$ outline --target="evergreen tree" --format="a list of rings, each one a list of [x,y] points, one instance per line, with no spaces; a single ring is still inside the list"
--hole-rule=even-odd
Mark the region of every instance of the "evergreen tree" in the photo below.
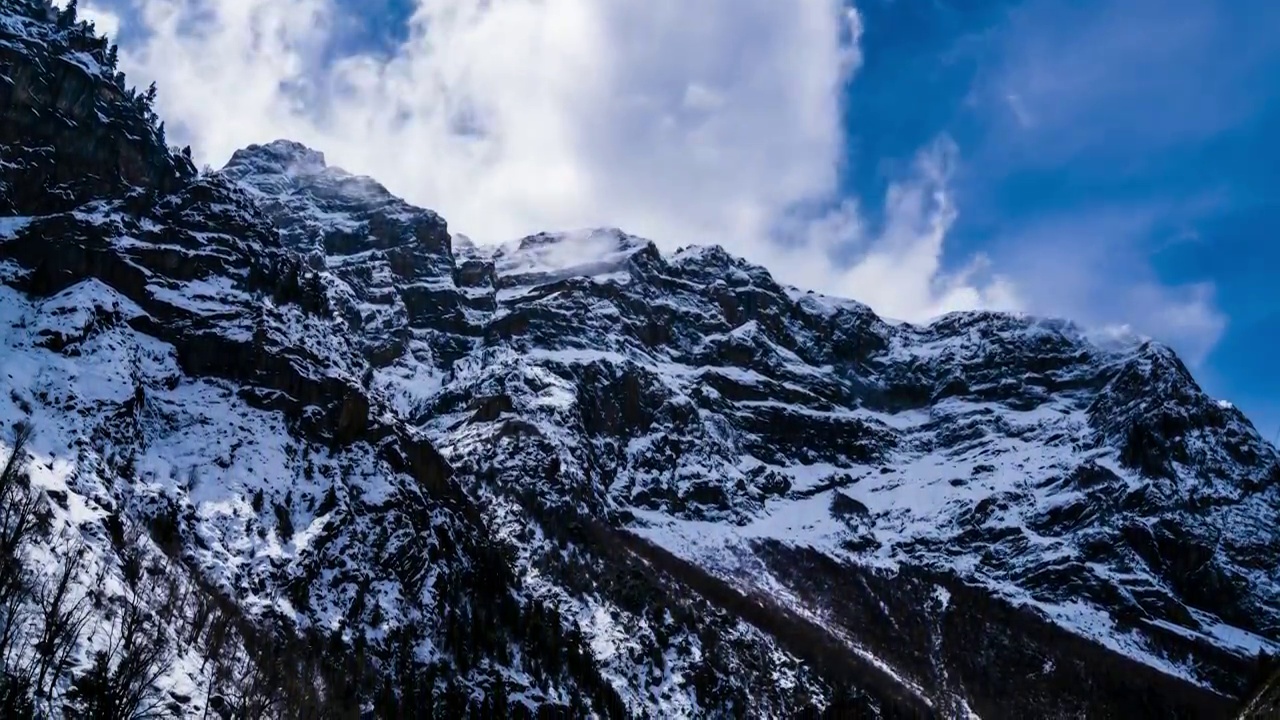
[[[58,12],[56,20],[57,26],[64,29],[69,28],[75,24],[77,20],[77,0],[70,0],[67,5],[62,11]]]
[[[509,716],[509,695],[505,680],[500,674],[494,681],[490,694],[489,700],[491,705],[493,716],[501,718]]]

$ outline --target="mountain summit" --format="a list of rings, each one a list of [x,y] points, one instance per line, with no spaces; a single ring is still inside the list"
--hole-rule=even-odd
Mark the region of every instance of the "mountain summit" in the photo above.
[[[610,227],[533,236],[479,247],[370,179],[327,166],[323,154],[286,139],[238,150],[222,170],[198,175],[186,152],[168,148],[147,97],[124,88],[109,46],[73,17],[35,0],[0,0],[0,418],[6,425],[0,520],[0,715],[128,718],[145,711],[180,717],[1233,717],[1280,646],[1280,457],[1237,409],[1207,397],[1171,349],[1150,341],[1100,342],[1069,322],[999,313],[952,313],[924,326],[884,321],[865,305],[781,285],[765,270],[712,245],[663,254],[653,243]]]

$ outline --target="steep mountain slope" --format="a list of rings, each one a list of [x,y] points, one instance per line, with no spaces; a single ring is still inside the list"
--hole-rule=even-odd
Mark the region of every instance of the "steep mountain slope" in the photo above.
[[[1276,717],[1280,712],[1280,671],[1274,671],[1262,684],[1246,704],[1239,716],[1239,720],[1262,720],[1266,718]]]
[[[908,684],[939,703],[958,693],[985,715],[1002,713],[1027,681],[1007,676],[1013,667],[1038,667],[1047,694],[1101,682],[1107,673],[1082,668],[1082,657],[1058,654],[1069,638],[1032,641],[1043,618],[1174,676],[1228,693],[1239,693],[1237,658],[1276,646],[1278,585],[1276,517],[1280,473],[1275,454],[1235,409],[1208,399],[1169,350],[1144,340],[1101,347],[1066,323],[990,314],[954,314],[925,327],[886,324],[862,306],[776,286],[767,273],[711,248],[687,249],[666,260],[651,245],[609,230],[581,236],[541,236],[471,255],[493,264],[495,309],[485,326],[489,338],[478,363],[454,363],[442,389],[416,415],[458,472],[483,477],[503,494],[520,497],[538,476],[536,504],[609,519],[745,591],[782,602],[893,666]],[[972,660],[981,625],[947,630],[959,596],[1015,618],[1007,647],[984,648],[969,676],[949,677]],[[1055,697],[1053,706],[1070,715],[1113,700],[1121,713],[1133,688],[1116,686],[1112,697],[1097,689]],[[600,258],[568,268],[554,258]]]
[[[723,717],[1231,717],[1247,692],[1255,655],[1280,648],[1280,458],[1236,409],[1207,398],[1171,350],[1143,339],[1098,339],[1065,322],[990,313],[951,314],[926,326],[887,323],[863,305],[777,285],[767,271],[710,246],[663,255],[654,244],[611,229],[534,236],[496,247],[477,247],[371,180],[328,167],[321,153],[285,140],[239,150],[221,171],[197,176],[185,152],[168,149],[145,100],[122,88],[103,40],[38,1],[0,0],[0,421],[33,423],[28,474],[49,526],[21,552],[36,585],[53,576],[68,542],[84,547],[77,588],[92,603],[65,674],[40,699],[50,713],[81,706],[96,651],[110,646],[117,607],[144,607],[167,652],[152,693],[172,715],[357,716],[557,715]],[[201,616],[234,618],[231,650],[211,641]]]

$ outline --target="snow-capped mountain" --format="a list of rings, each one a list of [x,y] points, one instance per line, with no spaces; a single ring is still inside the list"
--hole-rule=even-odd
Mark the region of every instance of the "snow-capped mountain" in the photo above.
[[[0,0],[0,421],[22,429],[0,454],[27,460],[13,497],[33,497],[43,521],[13,552],[14,603],[0,594],[0,656],[13,683],[28,682],[36,713],[87,717],[130,653],[121,618],[135,617],[158,651],[133,695],[174,717],[508,717],[1231,717],[1253,688],[1258,657],[1280,652],[1280,457],[1236,409],[1207,397],[1171,350],[1151,341],[1098,339],[1067,322],[995,313],[954,313],[923,326],[886,322],[864,305],[779,285],[768,272],[712,246],[670,252],[614,228],[545,234],[480,248],[371,180],[329,166],[320,152],[286,140],[244,148],[219,171],[197,174],[187,152],[168,149],[146,97],[126,89],[106,40],[39,0]],[[47,649],[49,592],[61,573],[76,580],[66,602],[81,619],[55,672],[28,673]]]

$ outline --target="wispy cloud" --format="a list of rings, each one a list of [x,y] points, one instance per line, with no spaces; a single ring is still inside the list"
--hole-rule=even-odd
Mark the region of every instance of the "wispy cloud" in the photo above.
[[[794,234],[802,239],[789,253],[803,260],[793,262],[805,286],[835,294],[851,294],[891,317],[914,320],[933,317],[949,311],[978,308],[1015,310],[1023,305],[1010,278],[990,272],[988,258],[979,254],[958,270],[948,271],[944,263],[945,242],[958,216],[951,184],[959,150],[952,140],[943,136],[920,152],[906,175],[889,185],[879,227],[871,229],[853,201],[846,201],[816,217],[806,218]],[[835,258],[852,253],[859,259],[846,267],[837,267]]]
[[[986,61],[975,92],[1002,111],[1007,123],[993,122],[989,131],[1018,162],[1040,166],[1062,163],[1082,158],[1134,160],[1183,143],[1202,141],[1252,116],[1266,97],[1255,90],[1260,57],[1277,52],[1276,44],[1259,28],[1280,22],[1280,10],[1260,2],[1208,3],[1197,0],[1085,0],[1030,0],[1015,6],[984,49]]]
[[[1093,207],[1086,213],[1067,212],[1039,217],[1011,229],[995,250],[1008,271],[1019,277],[1037,279],[1021,286],[1023,302],[1033,311],[1067,315],[1088,326],[1131,330],[1157,338],[1176,347],[1193,366],[1202,363],[1227,329],[1228,317],[1217,307],[1215,286],[1208,281],[1173,285],[1160,282],[1143,252],[1156,226],[1171,211],[1164,207],[1117,204],[1110,207]]]
[[[989,26],[973,29],[953,50],[976,68],[965,100],[972,131],[961,136],[969,163],[960,188],[970,214],[984,217],[982,245],[1001,270],[1016,279],[1026,309],[1068,315],[1083,322],[1124,324],[1174,345],[1193,362],[1203,362],[1229,329],[1216,283],[1224,281],[1200,267],[1176,266],[1168,249],[1175,238],[1214,242],[1203,228],[1254,192],[1234,184],[1241,179],[1229,159],[1217,156],[1224,139],[1247,130],[1275,98],[1274,72],[1280,69],[1280,43],[1268,29],[1280,21],[1280,5],[1254,0],[1209,4],[1195,0],[1027,0],[1011,4]]]

